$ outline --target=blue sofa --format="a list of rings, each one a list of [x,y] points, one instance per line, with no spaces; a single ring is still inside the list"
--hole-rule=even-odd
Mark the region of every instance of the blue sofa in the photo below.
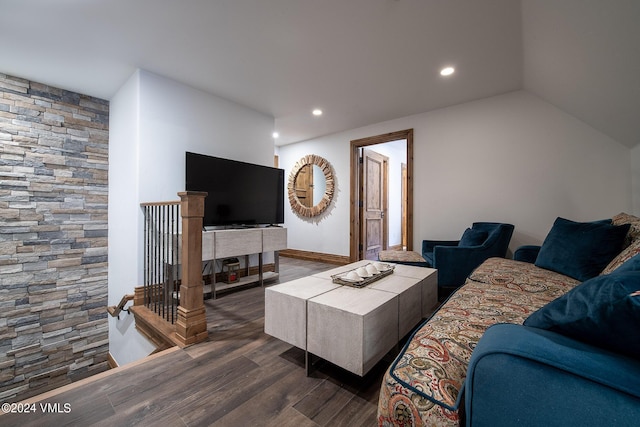
[[[636,252],[637,242],[619,262],[606,269],[605,273],[588,280],[542,308],[525,320],[524,325],[500,324],[489,327],[477,345],[470,360],[465,385],[466,426],[556,426],[577,425],[582,427],[610,425],[640,425],[640,294],[632,298],[628,294],[640,293],[640,256]],[[535,264],[538,260],[541,246],[521,246],[514,254],[514,259]]]
[[[522,425],[567,426],[640,425],[640,254],[640,218],[620,213],[611,220],[588,223],[576,223],[558,218],[541,247],[528,246],[514,252],[515,259],[489,258],[472,272],[461,287],[454,292],[434,314],[415,330],[388,369],[382,381],[378,405],[378,426],[505,426]],[[591,301],[604,302],[598,309],[590,310]],[[571,316],[577,316],[589,321],[573,323]],[[609,310],[608,296],[617,298]],[[562,323],[563,317],[569,317],[569,322]]]
[[[469,364],[465,387],[466,425],[499,427],[516,426],[578,426],[582,427],[629,426],[640,424],[640,361],[584,343],[551,331],[512,324],[496,324],[487,330],[475,349]]]

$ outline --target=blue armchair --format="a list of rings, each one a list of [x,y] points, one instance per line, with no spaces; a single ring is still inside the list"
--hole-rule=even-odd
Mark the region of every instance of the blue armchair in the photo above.
[[[541,248],[541,246],[537,245],[524,245],[519,247],[514,251],[513,258],[514,260],[527,262],[533,264],[535,263]]]
[[[505,257],[514,229],[512,224],[485,222],[475,222],[471,229],[467,229],[460,240],[454,241],[447,241],[423,240],[422,249],[422,254],[429,266],[438,270],[438,278],[439,298],[442,299],[464,283],[469,274],[484,261],[491,257]]]

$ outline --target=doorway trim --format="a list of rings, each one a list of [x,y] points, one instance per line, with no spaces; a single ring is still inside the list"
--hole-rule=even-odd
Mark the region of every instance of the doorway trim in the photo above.
[[[367,146],[406,139],[407,187],[406,228],[407,235],[406,250],[413,250],[413,129],[399,131],[353,140],[350,143],[350,261],[354,262],[359,260],[359,246],[361,238],[360,233],[361,228],[359,212],[360,186],[360,180],[358,171],[359,153],[359,148]]]

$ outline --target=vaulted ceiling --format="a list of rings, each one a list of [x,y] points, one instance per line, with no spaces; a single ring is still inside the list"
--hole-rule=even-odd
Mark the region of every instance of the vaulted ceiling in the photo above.
[[[0,72],[109,100],[138,67],[222,97],[274,117],[280,145],[521,89],[528,90],[630,148],[640,143],[640,1],[636,0],[304,0],[0,0]],[[445,78],[438,74],[443,66],[454,66],[457,72]],[[325,113],[317,118],[310,112],[320,107]]]

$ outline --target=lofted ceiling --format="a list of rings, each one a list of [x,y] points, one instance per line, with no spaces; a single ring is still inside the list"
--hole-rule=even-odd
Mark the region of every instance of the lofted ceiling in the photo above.
[[[347,0],[0,0],[0,72],[109,100],[138,67],[219,96],[274,117],[280,145],[525,88],[630,148],[640,143],[640,5],[639,0]],[[443,79],[438,70],[447,65],[456,67],[454,75]],[[320,107],[325,113],[317,118],[310,112]]]

